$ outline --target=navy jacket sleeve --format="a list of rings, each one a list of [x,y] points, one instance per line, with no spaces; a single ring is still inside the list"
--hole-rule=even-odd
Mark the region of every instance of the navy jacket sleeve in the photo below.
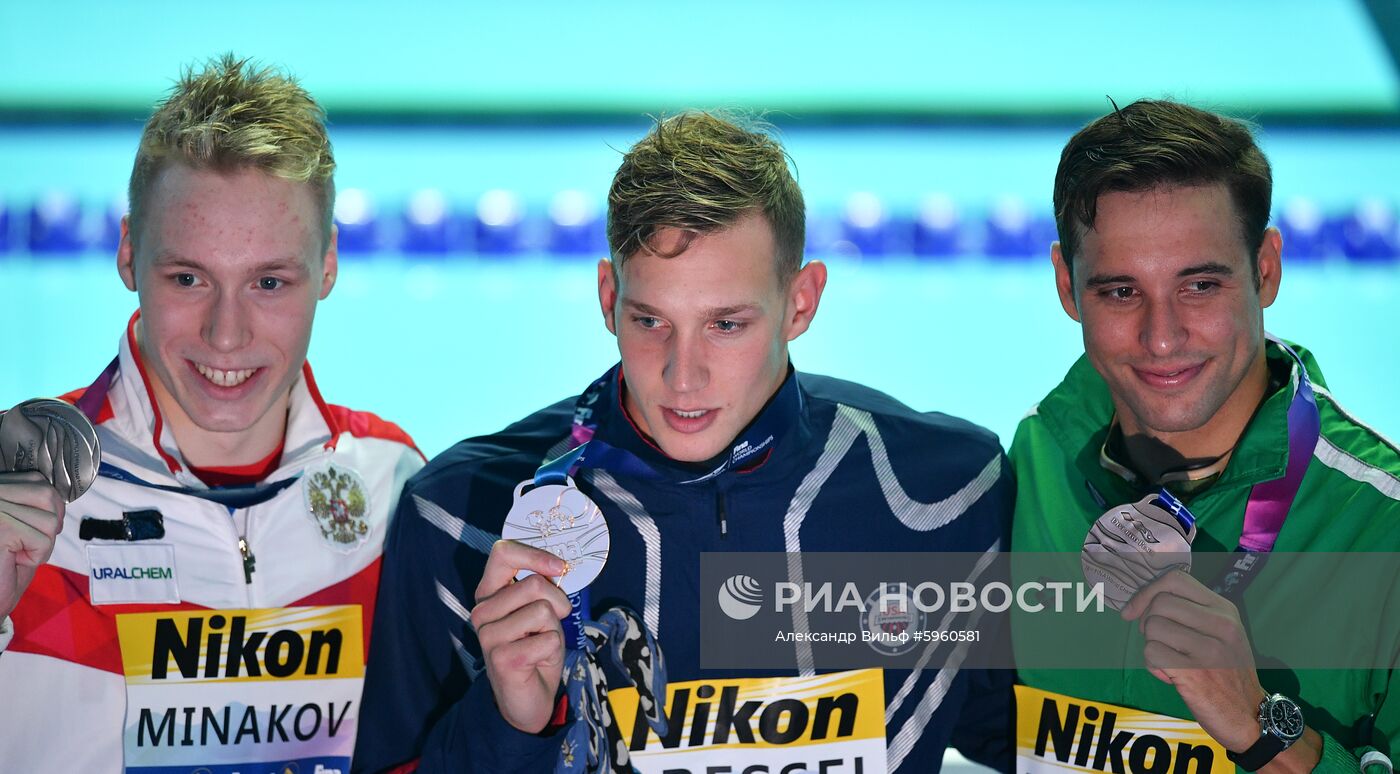
[[[967,759],[997,771],[1012,772],[1015,761],[1014,670],[1010,668],[1009,626],[1005,615],[983,614],[962,624],[977,631],[981,639],[967,658],[952,656],[941,669],[925,669],[896,712],[887,707],[888,754],[891,769],[899,774],[936,770],[947,747],[954,747]],[[1000,472],[994,484],[964,515],[966,530],[964,551],[983,550],[995,545],[1005,552],[1016,485],[1005,457],[993,440],[996,454],[1000,454]],[[984,464],[985,456],[968,453],[968,458],[976,467]],[[886,701],[892,704],[894,684],[888,683]],[[1006,668],[984,668],[1005,663]]]
[[[1008,615],[985,616],[979,628],[989,640],[983,652],[986,659],[1005,664],[1006,668],[974,670],[969,676],[968,689],[951,743],[966,758],[999,771],[1012,772],[1015,759],[1015,700],[1014,695],[1015,673],[1012,667],[1011,630]],[[1007,456],[1003,453],[1001,457],[1002,473],[994,487],[987,495],[995,516],[1002,553],[1010,551],[1010,529],[1015,500],[1016,480]]]
[[[1014,671],[1009,669],[990,670],[977,670],[969,675],[967,696],[963,704],[952,738],[952,745],[966,758],[998,771],[1012,772],[1015,753],[1014,702]]]
[[[553,771],[567,730],[567,724],[546,735],[529,735],[510,726],[496,709],[492,688],[483,673],[472,684],[465,697],[451,708],[432,728],[425,743],[418,770],[419,774],[435,774],[439,772],[492,772],[530,774]]]
[[[494,772],[552,770],[564,734],[548,736],[531,735],[514,729],[500,716],[482,666],[474,635],[464,616],[474,603],[473,589],[466,589],[452,557],[460,551],[480,552],[443,532],[446,513],[422,513],[437,506],[417,496],[413,481],[405,488],[387,541],[371,642],[353,771],[374,772],[419,760],[419,771]]]

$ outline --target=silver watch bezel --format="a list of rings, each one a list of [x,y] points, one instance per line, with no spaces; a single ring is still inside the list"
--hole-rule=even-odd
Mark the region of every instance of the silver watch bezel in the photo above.
[[[1281,694],[1276,693],[1266,697],[1261,702],[1258,709],[1258,718],[1263,733],[1278,739],[1284,743],[1284,749],[1296,742],[1303,734],[1306,726],[1301,709],[1295,701]],[[1283,730],[1274,719],[1272,710],[1278,706],[1289,707],[1298,720],[1296,733],[1290,735]]]

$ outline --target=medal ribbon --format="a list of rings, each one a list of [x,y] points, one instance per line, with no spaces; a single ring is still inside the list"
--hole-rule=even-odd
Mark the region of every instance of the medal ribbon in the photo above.
[[[552,484],[565,485],[569,477],[582,468],[597,468],[651,480],[660,479],[660,475],[634,454],[595,439],[587,441],[554,459],[546,462],[537,470],[534,480],[536,486]]]
[[[299,474],[276,481],[240,486],[203,489],[154,484],[108,462],[101,462],[98,471],[98,477],[120,481],[151,489],[183,495],[213,502],[232,509],[243,509],[267,502],[300,479]]]
[[[130,472],[106,461],[99,461],[97,473],[99,477],[120,481],[152,489],[184,495],[211,501],[232,509],[246,508],[266,502],[297,481],[298,476],[273,482],[237,487],[202,489],[155,484],[144,480]],[[119,358],[114,358],[111,362],[75,403],[76,407],[95,423],[102,406],[115,380],[119,367]]]
[[[1305,365],[1295,351],[1279,339],[1269,338],[1293,358],[1297,367],[1298,385],[1287,413],[1288,452],[1285,473],[1282,477],[1253,485],[1247,502],[1242,534],[1236,552],[1241,556],[1212,584],[1212,590],[1237,602],[1258,572],[1274,545],[1302,482],[1320,435],[1320,415]]]
[[[597,622],[586,620],[590,608],[587,587],[570,596],[571,612],[562,622],[566,646],[566,657],[563,679],[570,706],[575,715],[573,727],[567,732],[556,771],[561,772],[633,772],[629,756],[608,705],[606,680],[598,661],[598,652],[608,647],[614,664],[638,690],[640,704],[649,724],[663,735],[667,726],[663,709],[666,680],[662,654],[655,636],[630,609],[610,608]],[[575,447],[539,467],[532,481],[535,486],[571,486],[572,476],[582,469],[601,469],[630,477],[654,481],[669,479],[636,454],[597,438],[597,407],[615,399],[610,389],[620,384],[619,366],[615,366],[591,384],[577,400],[570,437]],[[785,421],[782,411],[768,405],[734,442],[726,456],[706,474],[676,483],[688,486],[713,479],[752,457],[771,449]],[[791,375],[779,390],[795,390],[800,408],[801,392]]]
[[[564,483],[565,477],[582,468],[599,468],[615,473],[652,480],[662,480],[664,476],[635,454],[595,438],[597,427],[595,406],[602,400],[612,400],[608,390],[617,382],[619,366],[615,366],[592,383],[576,402],[571,439],[576,444],[575,448],[542,466],[536,473],[536,483]],[[774,444],[785,421],[781,411],[773,410],[771,406],[765,408],[735,441],[725,458],[706,474],[677,483],[683,485],[696,484],[716,478],[745,460],[765,451]],[[778,392],[798,389],[794,378],[790,375]],[[798,390],[797,397],[800,405],[801,394]]]
[[[119,358],[114,358],[94,382],[83,392],[82,396],[75,401],[75,406],[80,410],[95,424],[101,408],[114,380],[119,368]]]
[[[624,607],[614,607],[605,612],[597,622],[587,622],[584,627],[585,648],[567,651],[565,665],[566,690],[569,704],[578,719],[565,735],[556,769],[557,774],[589,773],[630,774],[634,773],[626,742],[622,739],[607,698],[608,686],[599,662],[598,651],[606,650],[614,664],[638,692],[639,706],[648,724],[661,736],[667,732],[668,723],[663,707],[666,690],[666,671],[662,653],[652,633],[648,631],[634,611]]]
[[[538,468],[533,481],[535,486],[556,485],[565,486],[580,469],[595,468],[622,475],[654,481],[664,480],[664,476],[631,451],[614,446],[596,437],[597,424],[595,407],[602,401],[613,400],[608,390],[619,381],[618,366],[614,366],[591,384],[577,400],[570,437],[576,446],[553,460],[549,460]],[[677,483],[687,485],[711,480],[743,461],[763,451],[772,445],[783,422],[780,412],[766,408],[736,440],[729,453],[716,467],[704,475]],[[570,597],[571,613],[563,622],[566,645],[572,649],[583,648],[583,623],[590,606],[586,587]],[[797,389],[797,384],[785,382],[780,390]],[[760,439],[756,443],[747,439]]]
[[[595,437],[597,428],[595,407],[602,401],[613,400],[608,390],[619,381],[618,366],[614,366],[591,384],[577,400],[570,437],[576,446],[553,460],[549,460],[538,468],[533,481],[535,486],[556,485],[565,486],[579,470],[591,468],[607,470],[612,473],[654,481],[664,480],[663,475],[632,452],[615,446]],[[699,477],[677,483],[683,485],[699,483],[719,476],[735,465],[767,448],[773,443],[782,420],[778,411],[765,410],[736,441],[726,458],[715,468]],[[572,649],[581,649],[583,645],[583,623],[590,606],[587,592],[586,587],[570,597],[571,613],[563,622],[566,645]],[[782,389],[796,389],[796,384],[785,384]],[[755,444],[745,438],[763,439]]]
[[[1163,487],[1158,492],[1150,504],[1155,505],[1173,516],[1181,526],[1183,530],[1183,534],[1189,537],[1196,521],[1194,516],[1183,503]]]
[[[1296,361],[1298,384],[1287,412],[1287,461],[1283,477],[1254,484],[1247,501],[1241,537],[1235,552],[1238,556],[1211,585],[1213,591],[1238,603],[1271,552],[1302,482],[1320,435],[1320,415],[1305,365],[1295,351],[1282,341],[1268,337]],[[1175,517],[1188,535],[1195,519],[1188,509],[1165,488],[1160,488],[1152,502]],[[1104,499],[1086,478],[1085,484],[1101,507]]]
[[[610,608],[595,622],[586,619],[590,609],[589,590],[586,586],[568,597],[571,612],[561,621],[566,651],[562,680],[574,720],[563,741],[556,769],[557,774],[599,773],[632,774],[630,759],[607,700],[607,681],[599,662],[598,652],[607,648],[615,665],[638,691],[639,699],[650,725],[665,734],[666,720],[663,710],[666,683],[663,656],[655,637],[633,611],[619,607]],[[631,453],[596,440],[589,440],[539,467],[534,478],[534,486],[571,486],[573,473],[585,466],[657,479],[661,476]]]
[[[571,612],[562,622],[566,646],[564,681],[569,704],[577,719],[566,735],[556,771],[561,772],[633,772],[626,747],[608,705],[606,680],[598,661],[598,651],[608,647],[614,664],[638,690],[640,704],[649,724],[662,735],[666,729],[664,660],[655,636],[632,611],[618,607],[607,610],[597,622],[586,620],[590,607],[587,587],[570,596]],[[597,438],[596,405],[612,398],[608,390],[619,381],[617,365],[593,382],[577,401],[570,437],[575,447],[538,467],[532,483],[536,486],[568,486],[572,476],[582,469],[591,468],[653,481],[667,478],[634,453]],[[780,411],[764,410],[735,442],[727,456],[707,474],[677,483],[687,485],[711,480],[773,445],[783,421]],[[780,389],[797,389],[795,382]]]

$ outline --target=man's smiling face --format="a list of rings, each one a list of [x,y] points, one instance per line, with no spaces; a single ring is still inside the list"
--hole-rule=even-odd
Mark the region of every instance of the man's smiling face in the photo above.
[[[250,433],[274,442],[282,431],[290,389],[305,362],[316,304],[333,287],[336,268],[334,241],[324,246],[319,208],[310,185],[286,181],[253,169],[225,172],[197,169],[173,162],[152,181],[145,218],[135,235],[125,223],[118,264],[123,280],[139,294],[141,313],[137,334],[142,360],[155,377],[150,383],[163,413],[188,456],[209,439],[225,449],[239,446],[236,436]]]
[[[1213,436],[1240,432],[1258,404],[1265,384],[1262,309],[1273,302],[1279,283],[1279,238],[1270,229],[1258,256],[1258,276],[1242,236],[1235,205],[1224,185],[1158,187],[1144,192],[1112,192],[1099,197],[1094,227],[1084,233],[1071,278],[1057,245],[1054,257],[1061,300],[1067,313],[1082,323],[1086,355],[1109,386],[1124,434],[1152,436],[1188,454],[1223,443],[1226,451],[1235,440]]]

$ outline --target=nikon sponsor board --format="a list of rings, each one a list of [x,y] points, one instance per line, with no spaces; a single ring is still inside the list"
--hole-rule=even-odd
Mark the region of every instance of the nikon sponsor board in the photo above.
[[[1221,747],[1195,722],[1105,703],[1089,701],[1017,685],[1015,689],[1017,708],[1017,771],[1026,774],[1046,772],[1133,772],[1137,774],[1231,774],[1236,770]]]
[[[808,677],[702,680],[668,685],[668,734],[659,737],[640,714],[635,688],[614,690],[608,693],[623,738],[627,743],[637,769],[645,774],[787,774],[805,770],[838,774],[875,774],[886,770],[883,675],[878,668]]]
[[[360,605],[272,609],[162,612],[118,615],[117,622],[129,698],[123,737],[127,772],[154,772],[167,767],[203,768],[211,772],[282,772],[292,763],[299,771],[347,771],[355,737],[365,660]]]

